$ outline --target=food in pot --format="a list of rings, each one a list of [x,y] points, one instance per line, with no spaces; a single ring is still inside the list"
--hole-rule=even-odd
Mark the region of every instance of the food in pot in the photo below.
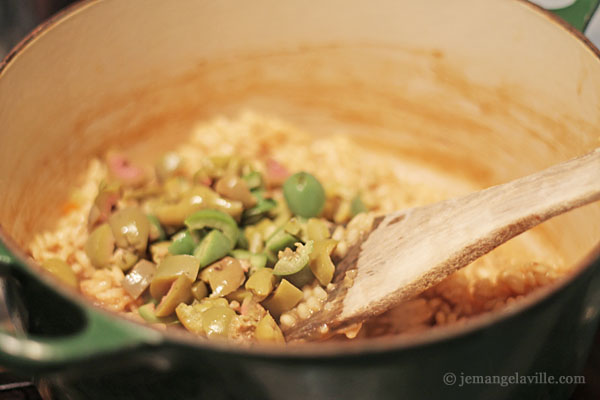
[[[338,263],[371,228],[375,215],[440,200],[469,189],[467,184],[446,183],[424,168],[406,164],[391,154],[358,144],[345,136],[314,137],[278,121],[248,113],[237,120],[220,119],[200,126],[187,143],[159,158],[153,168],[133,162],[125,153],[109,152],[104,161],[92,160],[85,184],[73,193],[68,210],[55,229],[38,235],[30,245],[32,255],[51,273],[101,306],[160,328],[184,329],[206,339],[228,339],[242,343],[268,342],[283,343],[285,331],[323,307]],[[534,251],[537,238],[530,233],[522,240],[508,243],[420,295],[381,316],[345,332],[348,338],[412,332],[463,321],[474,315],[499,308],[558,278],[566,270],[553,254]]]

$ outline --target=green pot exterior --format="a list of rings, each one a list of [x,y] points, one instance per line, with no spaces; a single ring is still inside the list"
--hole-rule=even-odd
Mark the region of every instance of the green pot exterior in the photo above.
[[[158,345],[140,345],[119,352],[59,365],[51,371],[36,375],[43,392],[53,399],[249,399],[331,399],[335,398],[354,399],[374,398],[381,399],[567,399],[576,386],[571,384],[520,384],[516,385],[482,384],[460,385],[464,376],[534,376],[574,376],[580,374],[597,328],[600,303],[600,263],[596,262],[565,287],[533,306],[491,325],[447,339],[406,348],[394,348],[357,354],[305,357],[272,357],[241,352],[237,353],[199,347],[167,338]],[[41,332],[44,328],[41,315],[30,308],[29,321]],[[457,380],[454,385],[444,384],[444,375],[454,373]]]

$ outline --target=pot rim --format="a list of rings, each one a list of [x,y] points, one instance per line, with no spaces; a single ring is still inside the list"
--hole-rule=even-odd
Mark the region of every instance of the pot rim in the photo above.
[[[432,328],[418,334],[404,334],[339,342],[310,342],[299,344],[292,343],[285,346],[262,344],[246,347],[225,342],[209,342],[199,340],[190,333],[169,331],[161,332],[164,338],[180,344],[191,345],[207,351],[226,353],[232,355],[272,358],[315,359],[348,357],[412,349],[463,338],[491,327],[497,323],[506,321],[539,307],[543,307],[567,288],[587,270],[600,265],[600,242],[562,278],[527,295],[515,304],[508,305],[497,311],[492,311],[468,318],[465,323]],[[56,283],[55,279],[49,276],[8,234],[0,223],[0,240],[15,258],[17,262],[25,266],[41,280],[64,297],[81,306],[91,308],[109,317],[118,319],[120,323],[134,324],[143,329],[155,330],[147,325],[129,319],[94,304],[77,291]],[[87,8],[103,0],[80,0],[68,6],[37,26],[14,47],[0,62],[0,79],[16,57],[52,28]],[[511,0],[530,8],[575,37],[579,41],[600,61],[600,52],[588,38],[561,18],[547,10],[526,0]]]

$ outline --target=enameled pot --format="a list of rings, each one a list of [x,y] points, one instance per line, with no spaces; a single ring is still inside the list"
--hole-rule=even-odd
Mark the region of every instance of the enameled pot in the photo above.
[[[597,50],[553,16],[526,2],[517,0],[321,1],[317,2],[260,0],[250,2],[197,0],[94,0],[81,2],[35,31],[0,65],[0,265],[7,282],[11,312],[24,331],[0,333],[0,365],[34,376],[47,399],[344,398],[469,399],[567,399],[575,385],[543,383],[541,376],[578,376],[598,325],[600,301],[600,204],[594,204],[552,220],[536,230],[575,271],[565,279],[501,311],[472,319],[465,325],[437,329],[414,336],[389,337],[357,343],[315,344],[284,349],[269,347],[238,349],[225,343],[201,343],[185,335],[166,334],[100,310],[41,271],[23,250],[35,233],[52,226],[70,187],[77,183],[86,161],[115,144],[150,157],[182,141],[197,121],[219,114],[232,115],[246,108],[280,116],[318,134],[345,132],[367,138],[380,148],[483,187],[518,177],[600,146],[600,63]],[[461,384],[466,376],[536,376],[537,384]]]

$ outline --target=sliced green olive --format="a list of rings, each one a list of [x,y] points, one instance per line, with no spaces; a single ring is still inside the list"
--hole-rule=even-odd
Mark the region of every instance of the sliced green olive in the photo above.
[[[121,189],[119,184],[115,183],[111,183],[101,182],[99,186],[98,193],[90,210],[88,218],[88,228],[91,229],[100,223],[106,222],[121,196]]]
[[[257,223],[261,219],[268,215],[269,212],[273,210],[277,207],[277,202],[272,199],[262,199],[262,198],[258,200],[256,205],[252,207],[245,210],[242,215],[242,223],[245,225],[249,225]]]
[[[221,297],[233,292],[241,286],[245,279],[245,273],[239,261],[231,257],[225,257],[220,261],[210,266],[209,270],[207,271],[209,284],[212,290],[211,296],[217,296]]]
[[[129,250],[126,250],[121,248],[117,248],[113,254],[113,260],[116,265],[123,271],[127,271],[133,267],[137,262],[140,258],[137,254]]]
[[[310,269],[321,285],[326,286],[332,281],[335,270],[335,266],[332,261],[330,256],[333,250],[337,246],[337,241],[332,239],[321,240],[315,241],[313,251],[310,255]]]
[[[253,293],[258,300],[258,301],[262,301],[264,299],[272,292],[277,281],[277,278],[273,274],[273,270],[269,268],[262,268],[253,273],[248,279],[245,284],[245,288]]]
[[[275,254],[287,248],[293,247],[294,244],[300,241],[297,237],[286,232],[283,229],[279,229],[267,239],[266,244],[267,249]]]
[[[201,281],[196,281],[192,286],[192,294],[195,299],[199,301],[200,301],[208,295],[208,290],[206,285],[203,281],[199,280]]]
[[[176,307],[175,311],[178,319],[187,330],[195,334],[199,335],[204,334],[204,330],[202,324],[202,312],[206,307],[201,303],[190,305],[186,305],[185,303],[181,303]]]
[[[152,260],[155,264],[160,264],[164,258],[169,255],[169,248],[172,242],[166,241],[161,241],[150,245],[150,252]]]
[[[161,241],[166,239],[166,235],[164,230],[161,225],[157,217],[153,215],[146,215],[150,223],[149,234],[149,238],[150,244],[157,241]]]
[[[208,338],[227,338],[231,321],[237,316],[234,310],[227,306],[213,306],[202,313],[202,324],[204,332]]]
[[[97,268],[104,268],[109,266],[112,259],[115,245],[115,239],[111,229],[107,222],[96,228],[90,235],[87,240],[85,246],[85,251],[92,265]]]
[[[194,255],[199,261],[201,269],[211,264],[227,255],[232,250],[233,246],[229,239],[219,230],[212,230],[205,236],[197,247],[194,252]]]
[[[359,214],[359,213],[363,213],[368,211],[368,209],[364,203],[359,195],[356,195],[351,201],[350,208],[352,216],[355,216]]]
[[[303,223],[299,220],[301,219],[293,217],[283,227],[284,231],[288,233],[297,237],[300,237],[302,233],[303,227]]]
[[[286,279],[296,287],[301,288],[304,286],[313,282],[315,277],[310,269],[309,265],[307,265],[299,271],[293,274],[286,276]]]
[[[249,251],[240,249],[232,250],[230,254],[234,257],[241,260],[249,260],[251,265],[251,272],[255,272],[257,270],[265,267],[267,262],[267,255],[260,253],[253,253]]]
[[[141,259],[124,278],[122,284],[123,288],[132,298],[137,299],[150,285],[156,271],[156,265],[148,260]]]
[[[235,220],[229,215],[221,211],[212,209],[204,209],[196,212],[185,219],[184,223],[191,231],[207,228],[219,229],[230,241],[233,246],[236,243],[239,235],[239,229]]]
[[[323,209],[325,202],[325,192],[320,182],[313,176],[306,172],[300,172],[293,175],[286,180],[283,186],[283,191],[285,199],[291,212],[297,215],[307,218],[315,217],[319,215]]]
[[[167,293],[163,297],[160,302],[156,307],[155,314],[158,317],[164,317],[172,314],[180,303],[187,303],[191,302],[193,298],[192,291],[192,279],[191,281],[187,275],[179,275],[173,283]]]
[[[230,174],[226,174],[216,182],[215,187],[216,192],[229,199],[240,201],[246,209],[252,207],[257,204],[257,200],[251,193],[245,181],[236,175]]]
[[[156,307],[152,301],[143,305],[138,308],[138,314],[147,322],[151,324],[161,324],[170,325],[175,324],[179,321],[174,316],[164,317],[159,317],[155,315]]]
[[[173,176],[177,174],[181,171],[182,163],[181,157],[177,153],[169,152],[159,159],[155,166],[155,170],[157,177],[160,181],[164,181],[168,178]]]
[[[150,287],[150,294],[156,299],[160,299],[169,289],[173,281],[174,281],[181,275],[185,275],[192,282],[196,280],[199,268],[199,262],[195,257],[188,255],[172,255],[166,257],[158,266],[154,277],[152,280]]]
[[[109,218],[109,224],[112,230],[115,240],[117,246],[124,249],[130,249],[134,250],[140,254],[145,252],[148,243],[150,227],[150,223],[146,215],[138,208],[134,207],[129,207],[118,211]]]
[[[56,258],[52,258],[42,262],[41,266],[56,277],[69,286],[76,288],[78,285],[78,281],[76,276],[74,272],[70,266],[64,261],[60,259]]]
[[[227,200],[219,197],[218,194],[206,186],[201,185],[193,187],[184,193],[176,203],[163,202],[153,205],[153,212],[163,225],[172,226],[178,226],[182,225],[187,217],[200,210],[211,208],[224,212],[234,218],[240,218],[243,210],[243,206],[241,202]]]
[[[289,248],[279,254],[279,258],[274,268],[274,275],[283,276],[295,274],[299,272],[308,265],[313,248],[313,241],[309,241],[304,245],[297,243],[296,245],[297,249],[293,251]]]
[[[252,190],[259,188],[263,186],[263,180],[262,176],[259,172],[255,171],[254,171],[247,174],[242,177],[246,183],[249,189]]]
[[[256,229],[256,227],[251,225],[244,228],[244,233],[243,233],[246,238],[248,243],[248,247],[247,247],[249,251],[255,253],[259,253],[263,251],[264,247],[264,243],[262,234]]]
[[[193,254],[194,250],[197,246],[200,241],[199,235],[195,232],[191,232],[186,229],[175,234],[172,238],[172,243],[169,247],[168,252],[174,255],[181,254]]]
[[[228,301],[236,301],[241,304],[247,298],[249,298],[253,296],[252,292],[244,288],[240,288],[236,290],[225,296]]]
[[[266,342],[285,343],[285,339],[281,330],[271,315],[267,313],[259,322],[256,327],[255,332],[255,339],[260,342]]]
[[[274,317],[278,318],[283,313],[290,310],[302,300],[303,296],[303,292],[285,279],[282,279],[279,285],[271,297],[261,303]]]
[[[331,235],[326,221],[322,219],[314,218],[310,218],[307,223],[307,233],[308,239],[316,241],[324,239],[328,239]]]

